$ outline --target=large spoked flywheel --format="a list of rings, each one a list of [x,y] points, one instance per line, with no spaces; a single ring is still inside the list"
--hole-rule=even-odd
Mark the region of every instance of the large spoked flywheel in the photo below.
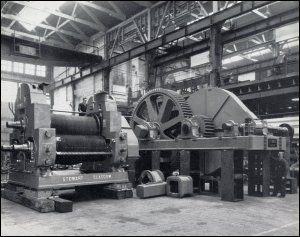
[[[148,122],[153,122],[159,131],[160,139],[173,139],[179,136],[181,131],[181,124],[184,118],[192,117],[192,113],[189,105],[182,96],[175,92],[170,90],[164,89],[155,89],[150,91],[138,101],[138,103],[133,112],[131,124],[133,131],[137,125],[142,125]]]

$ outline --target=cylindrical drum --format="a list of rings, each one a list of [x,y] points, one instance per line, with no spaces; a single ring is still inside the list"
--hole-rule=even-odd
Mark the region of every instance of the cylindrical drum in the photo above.
[[[96,122],[95,118],[91,117],[83,116],[75,116],[56,114],[52,114],[51,117],[51,128],[55,128],[56,130],[56,134],[60,134],[79,135],[99,135],[99,129]]]
[[[104,138],[96,136],[91,136],[75,135],[77,136],[71,135],[61,135],[57,134],[57,146],[56,148],[58,152],[89,152],[104,151],[106,147],[106,143]]]
[[[97,136],[69,135],[57,135],[57,154],[55,164],[63,164],[68,165],[80,163],[90,161],[99,161],[105,159],[110,152],[107,149],[105,139]]]

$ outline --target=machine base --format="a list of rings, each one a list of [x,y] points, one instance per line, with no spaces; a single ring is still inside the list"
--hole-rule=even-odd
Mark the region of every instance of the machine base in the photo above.
[[[82,173],[78,170],[63,170],[59,171],[52,171],[50,175],[44,177],[35,175],[30,173],[18,172],[12,172],[9,174],[9,178],[8,182],[12,184],[17,185],[23,186],[37,190],[46,189],[59,189],[72,188],[78,186],[82,186],[103,184],[124,183],[129,182],[127,172],[120,172],[98,173]]]
[[[129,190],[117,190],[108,188],[103,190],[104,192],[104,197],[115,199],[119,199],[132,198],[133,196],[133,192],[131,188],[131,190],[127,189]]]
[[[104,198],[119,199],[132,198],[133,196],[132,185],[133,184],[128,182],[126,183],[117,183],[106,185],[99,185],[85,186],[81,186],[75,187],[75,190],[80,193],[85,193],[83,194],[89,197],[99,197]]]
[[[1,197],[17,203],[43,213],[56,211],[57,212],[65,213],[66,212],[72,212],[73,208],[73,202],[65,199],[60,198],[58,195],[58,189],[40,189],[36,190],[26,187],[12,183],[8,183],[5,188],[1,190]],[[125,183],[101,184],[96,185],[76,186],[75,189],[79,194],[87,194],[88,191],[100,197],[110,198],[114,199],[118,199],[133,198],[132,184],[128,182]]]
[[[55,211],[55,201],[47,198],[52,196],[48,196],[44,191],[35,191],[35,196],[32,192],[33,196],[29,194],[31,190],[22,187],[9,184],[7,184],[7,186],[2,190],[1,191],[1,197],[20,204],[22,205],[43,213]]]

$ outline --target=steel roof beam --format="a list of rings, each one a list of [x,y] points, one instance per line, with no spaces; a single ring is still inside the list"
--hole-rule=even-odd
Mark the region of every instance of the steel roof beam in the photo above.
[[[62,28],[62,27],[70,22],[70,20],[65,20],[64,22],[60,24],[57,28],[58,29]],[[52,31],[45,36],[46,39],[50,37],[50,36],[56,32],[57,31]]]
[[[126,14],[113,2],[115,1],[108,1],[109,4],[113,7],[116,12],[120,14],[125,16],[126,18]]]
[[[122,21],[126,19],[126,16],[123,14],[117,13],[108,9],[93,3],[86,1],[78,1],[80,5],[84,5],[97,10],[103,12],[107,13],[109,15]]]
[[[227,44],[233,42],[239,41],[240,40],[254,35],[280,26],[286,24],[297,21],[299,18],[299,12],[297,8],[296,10],[290,11],[285,12],[279,15],[270,17],[270,18],[247,25],[245,27],[239,28],[233,31],[229,31],[222,33],[223,44]],[[210,46],[209,39],[204,39],[200,42],[187,46],[181,50],[176,52],[176,54],[170,54],[161,57],[155,60],[155,65],[162,64],[171,61],[180,57],[184,57],[208,50]]]
[[[1,41],[2,46],[1,53],[2,58],[8,60],[20,62],[58,66],[77,66],[88,65],[94,63],[101,62],[102,58],[101,56],[93,55],[76,51],[70,47],[68,48],[67,44],[64,44],[57,41],[50,40],[42,43],[38,41],[34,42],[33,40],[25,39],[25,37],[21,39],[15,39],[17,43],[28,45],[35,48],[40,47],[38,62],[36,58],[27,57],[26,55],[18,54],[14,54],[14,37],[2,34]],[[66,50],[61,46],[67,45]],[[33,34],[32,37],[37,38]],[[28,35],[25,36],[28,37]]]
[[[31,6],[29,2],[23,1],[12,1],[10,2],[14,3],[35,9],[40,11],[47,12],[53,15],[54,15],[79,23],[86,25],[93,29],[103,31],[107,29],[104,29],[100,26],[92,22],[81,19],[78,18],[61,12],[56,10],[46,10],[42,8],[38,7],[35,7]]]
[[[96,16],[91,10],[84,5],[82,4],[80,4],[80,6],[87,14],[95,23],[99,25],[103,28],[106,28],[104,25]]]
[[[203,16],[208,16],[209,14],[208,13],[200,1],[197,1],[198,4],[200,8],[200,11],[205,15]]]
[[[265,19],[269,17],[268,16],[264,14],[257,9],[255,10],[253,10],[253,12]]]
[[[74,37],[74,38],[83,40],[87,39],[87,38],[79,34],[69,31],[61,29],[59,29],[50,25],[42,24],[44,23],[40,23],[35,26],[39,27],[53,31],[58,32]],[[1,14],[1,16],[7,19],[21,21],[30,24],[25,20],[18,16],[13,15],[9,14]]]
[[[62,34],[58,32],[55,33],[67,44],[72,48],[73,47],[74,49],[74,45]]]
[[[36,40],[35,42],[41,43],[42,42],[45,44],[52,46],[59,47],[67,49],[72,49],[70,50],[74,49],[69,45],[53,39],[46,40],[48,41],[46,42],[45,43],[46,39],[45,37],[40,37],[36,35],[34,35],[27,33],[22,32],[13,30],[7,27],[2,27],[1,25],[1,34],[7,35],[9,36],[13,36],[18,35],[22,37],[20,38],[25,38],[23,37],[30,38]]]
[[[213,24],[241,15],[268,4],[270,4],[270,1],[253,1],[249,2],[241,2],[229,8],[184,27],[180,29],[146,43],[112,58],[104,61],[100,64],[94,67],[92,71],[95,73],[107,68],[114,66],[131,59],[142,55],[148,51],[154,49],[180,38],[197,33],[209,28]],[[244,38],[259,32],[265,31],[269,28],[288,23],[295,20],[295,16],[299,17],[299,11],[293,11],[293,14],[286,12],[279,15],[267,19],[258,23],[251,24],[240,29],[223,33],[226,38],[225,43],[233,42],[237,38]],[[176,54],[168,55],[163,58],[158,58],[155,62],[156,65],[170,61],[175,58],[184,57],[204,50],[208,50],[210,46],[209,41],[205,39],[182,50],[177,51]]]
[[[152,4],[148,1],[132,1],[135,3],[141,6],[148,8],[152,6]]]
[[[69,22],[72,27],[81,35],[87,39],[88,39],[88,37],[81,29],[75,22],[71,21]]]
[[[62,23],[59,25],[58,24],[60,23],[61,17],[59,17],[59,19],[57,23],[57,28],[59,29],[63,27],[65,25],[69,23],[72,23],[72,21],[68,19],[67,19]],[[75,17],[75,13],[77,9],[78,3],[76,2],[73,8],[72,13],[72,17]],[[44,36],[47,38],[51,36],[51,35],[55,33],[55,31],[50,32],[48,35]],[[84,36],[87,38],[88,38],[85,34]],[[58,11],[60,12],[59,8]]]
[[[233,18],[251,11],[271,3],[271,1],[253,1],[249,2],[242,2],[220,12],[214,14],[187,26],[181,28],[170,33],[163,35],[163,36],[136,47],[126,52],[103,62],[102,66],[103,68],[113,66],[121,63],[130,59],[141,55],[147,51],[154,49],[166,44],[174,41],[183,37],[185,37],[210,28],[212,24],[216,24],[220,22]]]

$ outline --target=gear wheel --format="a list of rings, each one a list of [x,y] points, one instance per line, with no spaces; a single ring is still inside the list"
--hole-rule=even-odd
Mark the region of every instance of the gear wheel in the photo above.
[[[213,121],[213,120],[206,116],[202,115],[195,115],[191,117],[191,120],[196,120],[199,125],[199,132],[201,136],[206,137],[213,137],[215,133],[215,127]]]
[[[181,123],[184,118],[188,118],[192,116],[192,112],[189,105],[181,95],[176,92],[171,90],[164,89],[158,88],[160,89],[154,89],[150,91],[146,94],[138,101],[137,105],[134,110],[132,115],[131,126],[133,130],[135,130],[135,126],[144,124],[148,122],[152,122],[155,123],[159,130],[159,134],[161,139],[173,139],[179,136],[181,131]]]

